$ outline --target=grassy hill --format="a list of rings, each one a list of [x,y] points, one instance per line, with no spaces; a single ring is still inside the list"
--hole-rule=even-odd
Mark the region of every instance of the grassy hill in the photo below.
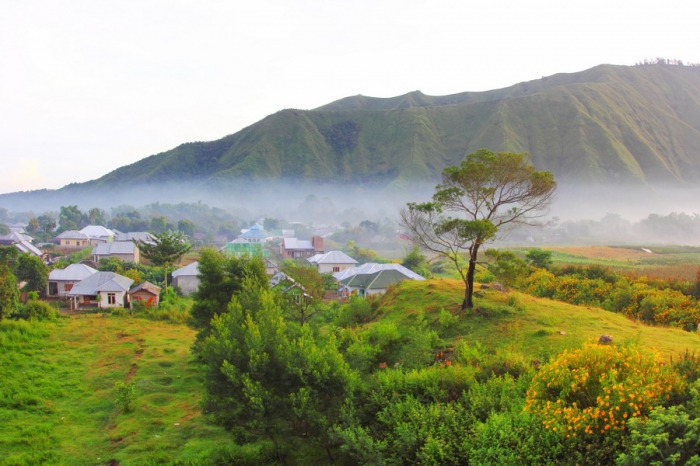
[[[135,318],[92,314],[65,318],[55,323],[0,321],[0,452],[0,465],[29,464],[171,464],[196,464],[226,451],[229,459],[236,455],[229,435],[221,429],[207,424],[199,408],[203,393],[199,369],[189,350],[195,334],[188,327]],[[460,315],[462,284],[459,280],[439,279],[422,282],[412,281],[403,282],[379,299],[379,317],[368,326],[395,325],[402,329],[410,327],[421,315],[440,336],[443,346],[467,345],[478,352],[520,355],[524,360],[544,362],[565,349],[580,347],[583,342],[598,339],[601,334],[611,335],[616,345],[637,345],[656,348],[669,357],[700,350],[698,334],[672,329],[647,327],[619,315],[593,308],[575,306],[515,293],[504,293],[489,289],[476,299],[477,310]],[[134,383],[135,395],[130,413],[117,402],[116,382]],[[446,314],[457,315],[459,319],[445,319]],[[387,359],[389,367],[399,361]]]
[[[559,74],[497,90],[477,93],[469,92],[446,96],[427,96],[418,91],[392,98],[348,97],[313,110],[283,110],[218,141],[189,143],[121,168],[87,184],[95,187],[192,180],[228,187],[237,180],[272,179],[391,184],[436,178],[444,167],[456,164],[467,154],[481,147],[530,153],[538,168],[553,171],[558,179],[597,183],[613,182],[646,183],[681,182],[695,183],[700,180],[700,67],[653,65],[631,67],[603,65],[579,73]]]

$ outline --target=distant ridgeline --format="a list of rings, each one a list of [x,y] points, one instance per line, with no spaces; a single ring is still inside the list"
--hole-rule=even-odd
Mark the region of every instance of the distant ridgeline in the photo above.
[[[348,97],[312,110],[284,109],[217,141],[187,143],[120,168],[94,181],[70,185],[51,194],[82,195],[113,190],[123,193],[129,187],[169,185],[173,196],[183,191],[183,185],[219,190],[227,188],[240,191],[262,186],[271,181],[285,181],[293,185],[344,184],[399,189],[421,181],[435,183],[444,167],[458,164],[465,155],[483,147],[498,151],[529,152],[537,168],[552,171],[559,183],[635,185],[697,185],[700,180],[700,66],[681,66],[678,60],[657,59],[634,66],[601,65],[579,73],[559,74],[487,92],[467,92],[445,96],[429,96],[417,91],[391,98]]]

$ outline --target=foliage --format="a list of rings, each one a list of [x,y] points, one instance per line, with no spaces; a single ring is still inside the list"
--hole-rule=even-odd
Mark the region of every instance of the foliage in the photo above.
[[[19,296],[16,279],[14,275],[7,266],[0,264],[0,321],[4,318],[10,317],[17,311],[19,302]]]
[[[19,255],[15,272],[18,281],[22,282],[26,282],[22,289],[24,291],[34,291],[43,295],[46,291],[49,271],[47,266],[43,262],[41,258],[29,253],[24,253]]]
[[[133,403],[137,396],[135,384],[132,382],[126,383],[119,381],[114,384],[114,389],[116,393],[115,402],[120,410],[126,413],[131,412]]]
[[[348,255],[356,260],[360,263],[377,262],[379,258],[378,254],[376,252],[369,249],[360,247],[354,240],[348,240],[345,245],[343,249]]]
[[[674,406],[667,408],[661,406],[651,412],[648,419],[644,422],[639,419],[632,419],[628,424],[631,434],[631,446],[628,453],[622,453],[615,463],[622,466],[665,465],[700,465],[700,420],[696,414],[692,416],[680,407]]]
[[[485,254],[489,261],[486,267],[500,283],[510,287],[514,286],[518,281],[527,276],[528,271],[527,264],[523,260],[518,258],[512,251],[503,251],[493,248],[489,248]]]
[[[553,263],[552,258],[552,252],[538,248],[532,248],[526,253],[525,257],[526,259],[532,267],[546,269],[550,269]]]
[[[622,439],[621,432],[625,430],[628,420],[633,418],[646,419],[651,411],[677,393],[683,388],[683,381],[673,369],[663,363],[658,353],[647,352],[631,347],[617,347],[606,345],[585,344],[583,348],[573,351],[566,351],[542,368],[534,377],[528,390],[526,410],[542,418],[544,426],[566,439],[575,439],[587,446],[588,450],[599,449],[602,456],[607,457],[612,454],[606,445],[606,436],[611,436],[618,449]]]
[[[192,245],[185,242],[181,232],[175,232],[166,231],[152,235],[152,243],[139,240],[134,240],[143,255],[150,260],[152,264],[159,267],[163,267],[164,271],[164,288],[167,289],[167,280],[168,268],[178,261],[183,255],[191,249]]]
[[[420,204],[410,203],[401,213],[402,224],[409,233],[414,244],[452,261],[466,288],[462,309],[473,307],[474,276],[479,250],[484,244],[494,239],[500,229],[515,223],[526,223],[546,209],[552,200],[556,184],[551,173],[538,171],[530,164],[526,154],[509,153],[503,152],[496,154],[486,149],[482,149],[470,155],[458,166],[445,168],[442,175],[442,184],[437,186],[432,202]],[[469,256],[468,262],[464,263],[460,256],[466,252]],[[442,215],[450,212],[456,214],[456,218]]]
[[[335,337],[330,335],[322,339],[313,334],[310,326],[284,320],[282,309],[269,289],[250,285],[245,294],[232,298],[228,311],[212,318],[212,331],[203,343],[200,353],[207,366],[206,386],[208,395],[205,408],[220,423],[242,435],[272,439],[278,447],[295,439],[327,445],[327,431],[339,416],[341,407],[352,393],[356,377],[339,352]]]
[[[299,323],[303,324],[309,321],[321,308],[321,301],[325,293],[325,285],[323,277],[316,268],[303,265],[299,265],[292,261],[286,261],[280,266],[280,270],[298,283],[301,287],[298,294],[288,293],[284,294],[286,307],[289,311]]]
[[[401,265],[426,278],[430,278],[432,275],[428,267],[428,262],[426,256],[421,252],[420,247],[416,246],[410,250],[402,260]]]
[[[200,283],[198,289],[194,294],[195,303],[192,309],[192,325],[201,331],[198,338],[203,339],[208,333],[211,321],[216,315],[225,313],[232,298],[241,294],[250,286],[255,287],[268,286],[268,278],[265,272],[265,265],[260,257],[243,257],[227,256],[213,249],[205,249],[201,251],[199,262],[199,275]]]
[[[57,318],[58,314],[57,310],[47,302],[36,300],[29,300],[28,302],[19,306],[18,317],[29,320],[54,320]]]

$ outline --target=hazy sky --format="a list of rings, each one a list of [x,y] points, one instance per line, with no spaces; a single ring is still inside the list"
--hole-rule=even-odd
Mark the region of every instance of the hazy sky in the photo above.
[[[245,1],[107,0],[0,0],[0,193],[58,187],[99,177],[117,168],[190,141],[213,140],[235,132],[283,108],[311,109],[350,95],[389,97],[416,90],[432,95],[495,89],[557,73],[580,71],[602,63],[631,65],[646,58],[662,57],[700,63],[700,33],[695,2],[675,0],[501,1],[449,0]]]

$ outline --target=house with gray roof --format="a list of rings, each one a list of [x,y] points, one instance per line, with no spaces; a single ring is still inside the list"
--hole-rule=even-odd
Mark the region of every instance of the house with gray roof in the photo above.
[[[359,263],[357,261],[341,251],[330,251],[330,252],[315,255],[307,259],[309,263],[316,267],[319,273],[334,273],[342,271],[352,267],[353,267]]]
[[[130,241],[132,242],[136,240],[144,242],[150,244],[154,244],[153,236],[148,232],[132,232],[122,233],[120,232],[115,234],[114,238],[114,242],[123,242]]]
[[[113,307],[127,307],[129,303],[128,300],[128,293],[134,280],[112,272],[96,272],[73,286],[68,293],[68,297],[72,298],[73,308],[90,307],[108,308]]]
[[[115,257],[125,262],[133,262],[138,264],[140,260],[140,253],[138,248],[134,242],[130,241],[119,241],[121,242],[100,243],[95,246],[92,251],[92,257],[94,261],[99,262],[100,259],[105,258]]]
[[[369,263],[362,266],[347,270],[334,274],[334,278],[339,279],[339,284],[338,293],[341,299],[356,293],[360,296],[367,296],[385,293],[388,287],[405,280],[425,280],[425,278],[398,264],[381,264]]]
[[[187,296],[197,291],[200,283],[199,276],[198,262],[194,262],[172,272],[172,287],[179,287],[183,295]]]
[[[53,238],[52,242],[57,243],[60,247],[71,248],[75,249],[84,248],[90,246],[90,239],[87,235],[76,230],[66,230]]]
[[[48,276],[47,289],[47,296],[52,297],[67,297],[73,286],[88,277],[97,272],[97,270],[84,264],[72,264],[64,269],[56,269],[51,271]]]
[[[309,240],[302,240],[292,237],[284,237],[280,245],[280,253],[283,259],[290,258],[308,258],[318,254],[324,254],[324,242],[322,237],[318,236],[314,236]]]
[[[90,238],[90,244],[94,246],[101,243],[105,243],[112,242],[115,236],[115,232],[103,226],[99,225],[89,225],[80,230],[80,232],[86,235]]]

